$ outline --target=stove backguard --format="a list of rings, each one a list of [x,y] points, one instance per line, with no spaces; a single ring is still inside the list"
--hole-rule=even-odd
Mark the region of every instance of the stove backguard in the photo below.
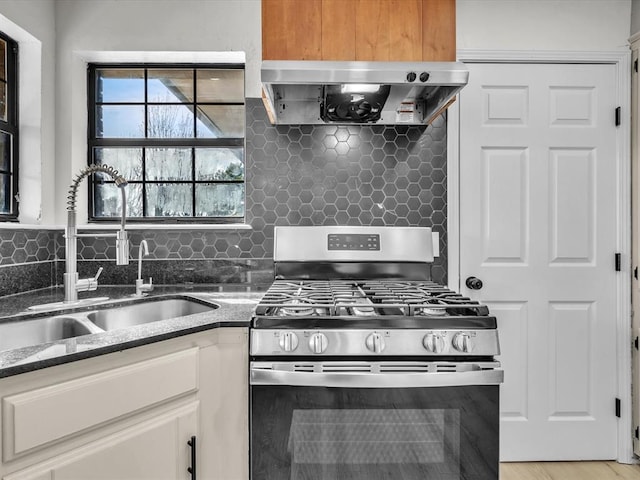
[[[431,263],[405,262],[401,263],[395,262],[275,262],[275,279],[280,280],[294,279],[299,280],[350,280],[373,279],[398,280],[427,281],[431,279]]]
[[[274,262],[294,262],[355,263],[360,262],[431,263],[438,254],[438,235],[433,233],[430,227],[374,227],[352,226],[276,226],[274,230]]]

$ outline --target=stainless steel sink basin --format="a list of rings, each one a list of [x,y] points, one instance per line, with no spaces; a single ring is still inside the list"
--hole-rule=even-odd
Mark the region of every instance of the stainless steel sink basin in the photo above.
[[[87,317],[93,324],[106,331],[130,327],[156,321],[206,312],[215,309],[218,305],[202,303],[192,299],[166,299],[158,300],[151,298],[138,303],[120,306],[114,306],[89,313]]]
[[[10,350],[45,343],[61,340],[88,334],[95,333],[90,326],[73,317],[65,316],[55,316],[34,319],[0,323],[0,351]]]
[[[0,352],[62,340],[89,334],[100,333],[107,331],[125,328],[152,322],[210,311],[219,307],[215,304],[193,298],[168,298],[150,297],[119,304],[106,304],[102,306],[96,306],[94,311],[77,311],[54,314],[50,316],[33,318],[29,315],[12,321],[0,322]]]

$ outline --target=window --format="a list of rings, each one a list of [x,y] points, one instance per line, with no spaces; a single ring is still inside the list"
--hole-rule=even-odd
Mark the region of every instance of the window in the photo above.
[[[244,144],[245,116],[244,93],[244,67],[236,65],[118,65],[90,64],[89,69],[89,163],[103,163],[112,166],[130,182],[127,188],[127,215],[129,220],[153,221],[235,223],[244,220],[245,177]],[[120,194],[108,175],[96,174],[90,187],[89,216],[91,221],[112,220],[120,213]]]
[[[17,67],[18,47],[17,43],[5,35],[0,33],[0,97],[0,220],[7,221],[16,221],[18,217],[18,121]]]

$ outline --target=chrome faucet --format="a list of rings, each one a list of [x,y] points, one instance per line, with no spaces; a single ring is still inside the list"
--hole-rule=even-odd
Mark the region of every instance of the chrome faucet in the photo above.
[[[127,233],[125,229],[126,215],[126,198],[125,187],[128,181],[111,167],[104,164],[94,164],[85,168],[77,175],[69,189],[67,200],[67,225],[65,231],[65,272],[64,277],[65,303],[78,301],[77,292],[82,291],[93,291],[97,289],[98,283],[98,278],[102,271],[102,266],[93,278],[79,279],[77,268],[77,238],[82,237],[116,237],[116,265],[129,265],[129,247]],[[122,201],[121,229],[114,233],[78,234],[76,224],[76,211],[75,206],[78,186],[85,177],[97,172],[107,173],[114,181],[116,186],[120,188]]]
[[[149,283],[145,284],[142,278],[142,261],[143,255],[145,256],[149,255],[148,244],[146,240],[142,240],[139,246],[138,255],[138,275],[135,283],[136,291],[135,296],[143,296],[145,292],[153,291],[152,277],[149,278]]]

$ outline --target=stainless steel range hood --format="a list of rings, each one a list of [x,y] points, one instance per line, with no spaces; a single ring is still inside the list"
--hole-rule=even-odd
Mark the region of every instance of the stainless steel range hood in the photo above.
[[[454,62],[382,62],[334,61],[263,61],[261,72],[261,79],[263,86],[263,100],[271,122],[275,124],[375,124],[398,125],[428,125],[452,102],[455,96],[468,81],[468,71],[462,63]]]

